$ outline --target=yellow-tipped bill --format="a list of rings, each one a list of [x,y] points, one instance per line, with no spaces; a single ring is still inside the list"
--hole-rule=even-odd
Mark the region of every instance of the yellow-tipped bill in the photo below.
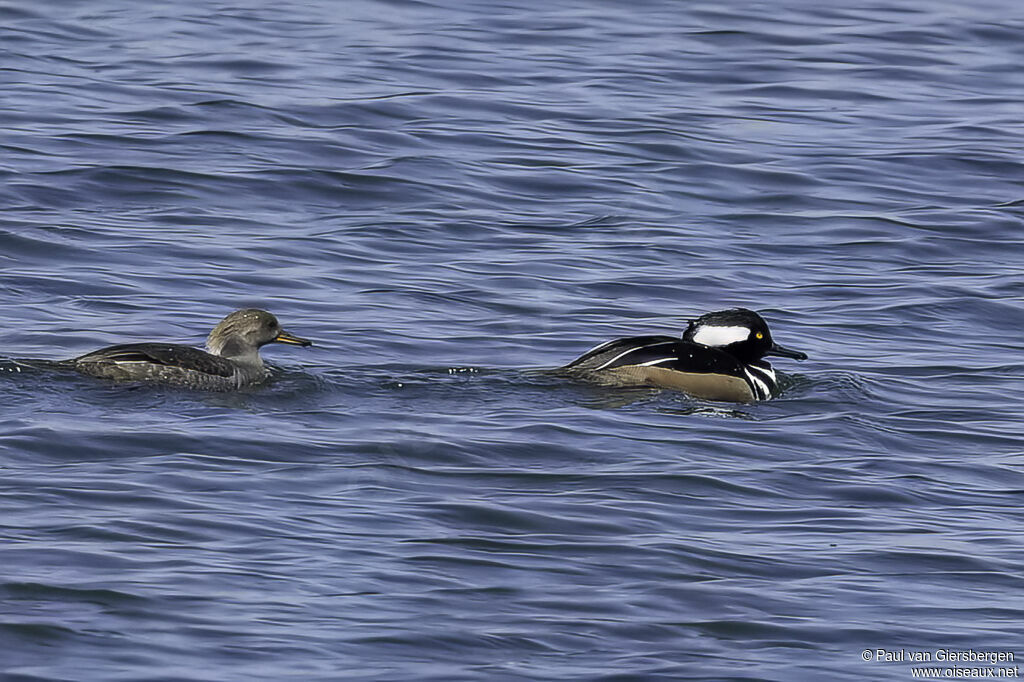
[[[294,335],[283,330],[271,341],[279,343],[282,343],[307,347],[312,345],[312,341]]]

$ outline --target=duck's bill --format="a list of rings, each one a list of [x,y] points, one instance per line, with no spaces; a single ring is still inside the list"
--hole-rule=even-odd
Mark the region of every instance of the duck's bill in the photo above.
[[[294,335],[284,331],[282,331],[272,340],[275,342],[301,346],[304,347],[312,346],[312,341]]]
[[[802,352],[786,348],[775,343],[773,343],[772,347],[767,353],[767,355],[781,356],[798,360],[806,360],[808,356]]]

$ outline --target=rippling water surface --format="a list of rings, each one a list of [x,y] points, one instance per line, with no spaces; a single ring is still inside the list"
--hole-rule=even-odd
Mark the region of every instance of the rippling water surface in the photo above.
[[[0,308],[6,329],[0,360],[0,672],[5,680],[911,680],[910,664],[875,660],[874,649],[1004,651],[1024,660],[1024,491],[1022,210],[1024,206],[1024,11],[1017,2],[783,3],[324,1],[136,3],[86,0],[0,6]],[[580,386],[540,373],[613,336],[678,332],[693,315],[737,304],[761,310],[781,343],[808,352],[808,362],[777,361],[789,385],[781,399],[749,406],[697,401],[677,393]],[[119,340],[201,341],[223,314],[243,306],[267,307],[314,348],[268,347],[279,373],[271,386],[232,395],[111,384],[21,360],[61,360]]]

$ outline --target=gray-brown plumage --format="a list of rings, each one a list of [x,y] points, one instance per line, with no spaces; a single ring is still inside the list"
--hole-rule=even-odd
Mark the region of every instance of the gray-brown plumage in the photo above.
[[[186,345],[163,343],[133,343],[110,346],[67,361],[84,374],[113,380],[150,382],[205,390],[228,391],[260,383],[270,376],[259,354],[260,346],[276,342],[309,347],[313,342],[284,331],[272,313],[257,309],[243,309],[231,313],[214,328],[207,339],[205,351]]]

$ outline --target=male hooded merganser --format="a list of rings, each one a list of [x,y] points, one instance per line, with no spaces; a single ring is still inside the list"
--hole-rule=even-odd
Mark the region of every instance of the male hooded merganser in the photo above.
[[[67,361],[82,373],[107,379],[151,382],[207,390],[228,391],[259,383],[268,378],[269,374],[259,354],[259,347],[272,342],[309,346],[313,343],[284,331],[272,313],[257,309],[243,309],[231,313],[214,328],[206,341],[206,351],[184,345],[163,343],[133,343],[110,346]]]
[[[763,356],[773,355],[803,360],[807,357],[804,353],[784,348],[773,342],[768,326],[761,316],[749,309],[736,308],[706,314],[691,322],[681,338],[658,335],[623,338],[600,344],[561,369],[601,383],[628,386],[653,386],[676,389],[701,399],[742,402],[768,399],[778,392],[775,372]]]

